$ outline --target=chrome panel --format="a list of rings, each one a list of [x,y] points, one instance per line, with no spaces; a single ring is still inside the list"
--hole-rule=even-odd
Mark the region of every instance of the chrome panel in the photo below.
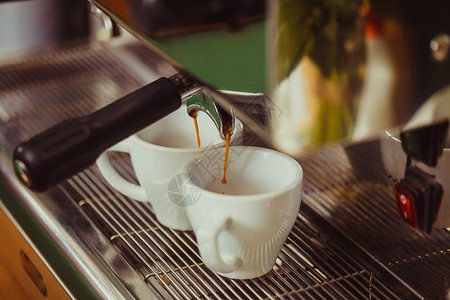
[[[281,251],[274,269],[267,275],[251,280],[231,280],[220,277],[205,267],[198,253],[195,237],[192,233],[175,231],[162,226],[157,222],[150,205],[126,198],[110,187],[101,176],[96,166],[91,167],[44,194],[34,194],[18,183],[11,168],[11,149],[19,142],[69,117],[84,115],[112,101],[161,75],[172,75],[175,69],[163,63],[141,44],[112,42],[107,44],[87,44],[49,54],[3,62],[0,68],[0,139],[2,143],[0,162],[4,179],[23,204],[47,231],[100,297],[108,299],[144,299],[149,297],[181,299],[187,298],[224,299],[333,299],[399,299],[442,298],[447,294],[450,235],[446,230],[436,231],[429,235],[424,235],[409,228],[396,216],[395,203],[392,199],[390,183],[376,166],[376,142],[355,147],[331,146],[300,158],[305,173],[303,203],[294,227]],[[114,159],[120,173],[130,180],[135,180],[128,156],[116,155]],[[251,113],[258,118],[265,118],[264,100],[254,98],[250,105],[243,100],[240,104],[244,109],[263,107]],[[264,145],[247,130],[244,134],[244,144]],[[424,270],[428,270],[425,284],[420,281]]]

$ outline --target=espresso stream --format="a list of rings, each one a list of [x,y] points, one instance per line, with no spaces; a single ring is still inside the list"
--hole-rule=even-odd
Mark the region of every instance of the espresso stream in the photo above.
[[[223,177],[221,181],[224,185],[227,182],[226,177],[227,168],[229,149],[231,138],[231,134],[232,128],[231,125],[225,134],[226,147],[224,161],[224,172]],[[197,137],[197,144],[200,149],[201,144],[197,119],[197,116],[193,116],[194,123]]]
[[[226,178],[227,166],[229,150],[230,143],[231,137],[231,130],[228,130],[225,135],[226,143],[226,147],[224,161],[224,174],[222,179],[221,182],[225,184],[227,182]]]
[[[198,123],[197,120],[197,116],[194,116],[193,118],[196,132],[197,136],[197,143],[199,149],[201,146],[200,138],[199,133]]]

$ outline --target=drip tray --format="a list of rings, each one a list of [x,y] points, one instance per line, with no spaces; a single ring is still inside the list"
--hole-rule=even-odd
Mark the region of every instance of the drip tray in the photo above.
[[[91,176],[80,175],[69,182],[71,188],[78,190],[85,199],[96,199],[94,200],[82,200],[81,207],[102,230],[114,246],[140,274],[144,280],[156,290],[162,290],[175,298],[213,298],[248,299],[281,297],[308,298],[349,298],[374,297],[374,299],[399,298],[373,275],[330,240],[323,236],[305,218],[300,215],[280,254],[275,267],[269,274],[257,279],[240,281],[225,279],[211,272],[203,263],[199,255],[194,235],[190,232],[179,232],[162,227],[156,220],[150,205],[128,200],[95,182],[98,177],[92,171]],[[87,186],[95,186],[99,188],[91,190]]]
[[[397,299],[444,298],[448,284],[448,258],[450,246],[448,230],[441,230],[424,237],[403,225],[396,216],[388,181],[374,182],[358,177],[345,149],[338,146],[332,146],[302,158],[301,163],[305,172],[303,202],[294,227],[280,253],[275,266],[267,275],[252,280],[230,280],[217,275],[206,267],[200,258],[194,233],[171,230],[159,224],[149,204],[128,199],[110,187],[104,180],[95,165],[59,185],[46,194],[33,194],[19,184],[8,166],[3,169],[4,176],[15,193],[60,245],[70,260],[99,294],[104,298],[144,298],[154,295],[162,299],[278,299]],[[43,56],[14,60],[0,67],[0,122],[4,161],[10,161],[10,152],[19,142],[67,118],[87,114],[162,75],[169,76],[175,71],[162,63],[142,44],[128,43],[120,46],[89,44]],[[414,279],[421,277],[423,264],[430,260],[424,253],[434,253],[437,260],[431,269],[435,272],[428,289]],[[113,156],[119,173],[130,181],[136,180],[127,155]],[[257,140],[250,132],[244,132],[244,144],[258,144]],[[412,240],[417,242],[416,248],[408,248]]]
[[[274,269],[265,276],[250,280],[231,280],[220,277],[206,267],[199,256],[194,234],[190,232],[180,232],[163,227],[157,222],[150,205],[126,199],[106,186],[98,173],[92,169],[71,179],[64,187],[68,194],[79,193],[82,199],[79,204],[83,210],[108,238],[115,248],[152,288],[160,293],[162,298],[170,296],[174,298],[237,299],[249,299],[292,298],[296,299],[335,298],[346,299],[350,298],[401,299],[401,295],[397,295],[365,268],[324,235],[300,214],[294,227],[282,249]],[[123,168],[122,172],[127,174],[130,168]]]

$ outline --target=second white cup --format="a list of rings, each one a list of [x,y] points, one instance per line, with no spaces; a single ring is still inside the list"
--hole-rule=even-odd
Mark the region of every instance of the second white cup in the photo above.
[[[179,230],[191,230],[191,225],[186,215],[181,187],[181,174],[185,165],[197,155],[208,149],[224,147],[226,143],[221,139],[217,129],[207,115],[199,112],[197,119],[202,147],[198,148],[195,128],[193,120],[186,111],[186,107],[182,106],[181,108],[141,131],[118,143],[107,150],[98,158],[97,164],[104,178],[119,192],[133,199],[150,203],[159,222],[168,227]],[[132,183],[121,176],[114,168],[107,154],[114,151],[129,153],[134,171],[139,184]],[[231,138],[231,144],[238,144],[242,142],[242,124],[236,119],[234,133]]]

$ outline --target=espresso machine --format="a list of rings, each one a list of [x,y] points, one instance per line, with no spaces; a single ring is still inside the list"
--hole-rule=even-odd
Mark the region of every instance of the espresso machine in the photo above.
[[[448,105],[450,24],[445,14],[450,6],[444,1],[299,1],[197,1],[191,2],[128,0],[73,1],[85,9],[82,25],[90,30],[15,50],[5,49],[0,66],[0,95],[1,195],[2,221],[8,229],[3,238],[0,253],[1,260],[28,296],[38,299],[192,299],[445,299],[450,297],[450,230],[450,198],[446,200],[448,187]],[[194,233],[169,229],[159,224],[150,205],[130,199],[115,191],[103,178],[94,162],[97,156],[109,146],[170,113],[200,90],[208,94],[221,118],[217,126],[236,117],[244,124],[244,144],[273,148],[297,158],[304,171],[302,202],[296,221],[271,273],[249,280],[226,279],[208,269],[200,258]],[[114,155],[118,172],[131,181],[136,181],[127,155]],[[65,11],[67,24],[82,20],[73,10],[49,5],[47,14]]]

